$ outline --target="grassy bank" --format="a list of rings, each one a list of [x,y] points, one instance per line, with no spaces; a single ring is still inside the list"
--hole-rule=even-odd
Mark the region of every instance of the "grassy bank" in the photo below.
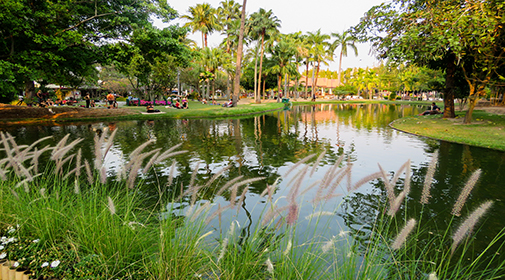
[[[177,146],[165,151],[148,151],[149,141],[134,150],[115,178],[107,177],[104,162],[115,135],[104,135],[95,141],[93,164],[82,160],[79,139],[68,144],[66,137],[53,147],[45,146],[44,139],[30,146],[18,146],[10,135],[1,133],[1,143],[5,156],[0,162],[0,228],[1,238],[0,257],[17,263],[17,267],[29,269],[40,279],[196,279],[429,279],[496,279],[504,275],[504,262],[495,261],[494,246],[503,247],[503,229],[482,252],[474,252],[469,234],[479,230],[473,227],[491,206],[492,202],[484,203],[465,218],[457,218],[480,173],[473,175],[454,207],[454,221],[445,229],[426,228],[433,215],[413,217],[400,209],[407,203],[415,203],[423,207],[429,203],[431,182],[436,159],[430,164],[421,201],[409,200],[410,184],[410,161],[401,166],[393,176],[383,171],[359,180],[351,180],[351,165],[345,165],[344,155],[312,185],[306,183],[325,155],[310,155],[286,171],[297,174],[284,190],[275,184],[266,186],[257,206],[248,205],[248,209],[262,208],[261,215],[247,218],[242,211],[251,184],[261,182],[265,178],[228,178],[226,167],[202,183],[196,167],[189,181],[179,181],[173,156],[183,152]],[[383,181],[384,193],[376,213],[362,213],[372,222],[361,228],[351,228],[336,235],[328,234],[328,230],[335,226],[335,217],[340,210],[337,204],[332,212],[321,212],[321,204],[334,204],[333,198],[342,194],[349,199],[362,186],[372,181]],[[157,186],[158,193],[150,198],[145,190],[156,186],[144,186],[142,178],[149,169],[159,165],[171,166],[168,187]],[[43,153],[50,154],[51,162],[43,167],[36,164]],[[299,217],[302,204],[308,204],[312,211],[308,216]],[[313,198],[306,191],[315,189]],[[437,233],[425,238],[428,231]],[[343,184],[348,179],[356,184]]]
[[[463,124],[464,112],[458,112],[456,119],[443,119],[440,115],[422,116],[415,116],[399,119],[390,124],[393,128],[410,133],[418,135],[446,141],[488,148],[505,151],[505,115],[500,115],[492,114],[478,110],[473,112],[473,119],[472,123],[467,125]]]

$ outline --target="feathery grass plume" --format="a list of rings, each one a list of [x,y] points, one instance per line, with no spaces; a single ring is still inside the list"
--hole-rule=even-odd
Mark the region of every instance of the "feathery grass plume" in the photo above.
[[[51,159],[54,160],[57,158],[54,156],[59,150],[65,146],[68,139],[70,135],[71,134],[67,134],[55,145],[51,154]]]
[[[316,180],[316,181],[312,183],[309,187],[305,188],[300,194],[300,196],[303,196],[305,194],[309,191],[316,186],[321,184],[323,182],[320,180]]]
[[[61,176],[63,172],[63,165],[69,161],[74,158],[75,155],[71,155],[63,159],[59,159],[57,160],[55,169],[54,173],[55,175],[59,175]]]
[[[198,245],[199,242],[204,239],[208,236],[214,233],[214,230],[210,230],[212,231],[209,231],[201,236],[196,240],[195,245]]]
[[[34,166],[34,173],[38,173],[38,160],[40,156],[41,155],[45,152],[51,149],[52,148],[48,145],[43,148],[39,150],[36,147],[34,150],[32,154],[31,165]]]
[[[290,189],[287,196],[287,201],[291,204],[295,204],[296,198],[298,197],[299,191],[300,188],[303,180],[308,171],[308,166],[305,166],[297,175],[299,176],[294,176],[297,178],[293,185]]]
[[[321,249],[323,253],[327,253],[332,247],[333,249],[334,244],[336,240],[336,236],[333,236],[329,241],[325,242],[325,244]]]
[[[204,186],[202,186],[197,185],[193,187],[189,187],[188,190],[191,194],[191,199],[190,204],[191,206],[195,205],[198,195],[199,190]]]
[[[391,247],[393,250],[397,250],[401,248],[405,242],[407,237],[414,227],[415,227],[416,221],[415,219],[410,219],[404,227],[400,232],[392,244]]]
[[[334,215],[334,212],[324,211],[320,211],[313,213],[305,217],[306,220],[310,220],[315,217],[318,218],[322,216],[329,216]]]
[[[152,154],[158,152],[159,150],[160,149],[156,149],[154,150],[149,152],[143,153],[137,155],[129,162],[125,168],[130,170],[129,171],[129,172],[127,180],[127,184],[128,188],[133,189],[135,181],[137,177],[140,168],[145,158],[146,158]]]
[[[77,178],[74,181],[74,193],[76,194],[80,194],[80,190],[79,181]]]
[[[108,152],[112,146],[113,144],[113,140],[116,134],[117,130],[117,129],[112,132],[107,141],[107,144],[103,153],[103,157],[102,160],[107,156]],[[105,135],[105,134],[106,133],[102,134]]]
[[[436,272],[433,272],[429,274],[428,279],[429,280],[438,280],[438,278],[436,274]]]
[[[41,188],[39,191],[42,197],[45,198],[46,198],[46,194],[45,193],[46,189],[45,188]]]
[[[157,152],[152,156],[144,168],[142,172],[145,173],[147,173],[148,172],[150,167],[153,165],[156,160],[156,159],[159,155],[159,150],[161,150],[161,148],[159,148]]]
[[[315,197],[313,201],[319,201],[322,199],[323,195],[323,191],[329,187],[334,178],[338,176],[340,173],[344,172],[345,169],[343,169],[335,170],[339,167],[337,165],[333,165],[325,174],[323,178],[321,183],[317,189]]]
[[[211,206],[211,205],[210,201],[207,201],[196,210],[191,216],[190,221],[195,221],[198,216],[204,211],[209,209]]]
[[[173,151],[183,145],[181,144],[183,143],[179,143],[179,144],[173,146],[167,150],[160,154],[156,163],[157,164],[166,159],[172,156],[173,155],[170,155],[172,152]],[[186,151],[181,151],[184,152],[188,152]],[[181,153],[179,152],[178,152],[176,153]]]
[[[103,160],[103,156],[101,148],[103,143],[101,141],[105,138],[101,137],[98,137],[98,135],[95,135],[94,140],[95,146],[94,144],[95,157],[94,164],[94,168],[95,170],[99,170],[103,163],[102,160]]]
[[[235,204],[235,203],[237,191],[239,187],[245,185],[258,181],[265,179],[265,177],[256,177],[258,178],[253,178],[247,179],[243,181],[235,183],[230,189],[232,190],[231,192],[230,199],[230,203],[234,208]]]
[[[218,264],[223,257],[224,257],[226,250],[226,248],[228,244],[228,238],[224,238],[222,244],[222,245],[219,256],[218,257],[217,262]]]
[[[394,201],[396,197],[394,193],[394,188],[391,184],[389,180],[388,175],[385,170],[384,170],[380,164],[378,164],[378,166],[382,175],[384,180],[384,184],[388,198],[389,203],[391,208]]]
[[[432,159],[428,167],[424,182],[424,184],[422,192],[421,201],[420,199],[421,204],[427,204],[429,201],[430,196],[431,198],[430,191],[431,187],[438,160],[438,151],[434,152],[436,153],[433,153]]]
[[[267,272],[268,272],[273,275],[274,273],[274,267],[270,259],[271,258],[267,258],[266,263],[265,261],[267,268]]]
[[[92,185],[94,183],[94,179],[91,169],[90,165],[86,159],[85,158],[84,164],[85,162],[85,167],[87,175],[87,178],[90,185]]]
[[[200,164],[200,162],[197,162],[196,166],[195,167],[190,180],[189,187],[193,186],[196,179],[196,175],[197,176]]]
[[[57,160],[61,159],[72,149],[79,143],[84,140],[81,138],[80,138],[71,142],[71,143],[66,146],[60,147],[60,149],[52,154],[52,158],[53,160]]]
[[[113,215],[116,213],[116,209],[113,201],[111,197],[109,196],[107,197],[108,201],[108,208],[112,216]]]
[[[467,234],[470,234],[480,218],[486,213],[488,209],[492,206],[493,202],[492,201],[488,201],[483,203],[467,217],[463,223],[459,227],[452,237],[453,241],[451,249],[451,254],[453,254],[459,244]]]
[[[169,178],[168,179],[167,186],[171,186],[172,185],[175,173],[176,161],[174,160],[170,168]]]
[[[8,180],[7,179],[6,171],[4,171],[0,166],[0,179],[4,181]]]
[[[80,148],[79,147],[76,159],[75,177],[79,178],[81,173],[80,171],[82,167],[81,163],[82,157],[82,152]]]
[[[220,170],[215,174],[214,174],[210,180],[208,180],[204,187],[204,188],[208,188],[212,183],[226,171],[230,169],[231,167],[231,165],[228,165]]]
[[[143,149],[149,145],[155,142],[154,140],[149,140],[140,145],[133,151],[130,154],[130,159],[136,158],[135,157],[139,154],[140,154]]]
[[[334,194],[335,191],[341,182],[346,176],[347,174],[351,172],[351,166],[348,165],[342,172],[339,172],[339,174],[336,180],[328,187],[328,191],[324,196],[319,192],[317,193],[315,198],[311,201],[316,205],[322,201],[327,201],[336,196],[340,196],[342,194]]]
[[[394,175],[390,182],[391,185],[394,189],[394,187],[396,184],[396,183],[403,172],[407,167],[410,167],[410,159],[402,165]]]
[[[302,159],[288,169],[288,170],[284,175],[284,177],[286,177],[294,170],[299,166],[304,163],[308,161],[314,157],[315,155],[316,154],[312,154]]]
[[[404,188],[403,188],[407,196],[410,192],[411,186],[411,163],[410,159],[407,161],[408,163],[406,167],[405,173]]]
[[[315,162],[311,171],[309,177],[312,177],[313,174],[319,165],[321,161],[324,157],[326,153],[326,150],[323,150],[323,151],[316,160],[316,162]]]
[[[269,208],[269,209],[263,217],[262,222],[262,226],[264,226],[268,224],[278,216],[284,211],[290,208],[290,205],[288,205],[280,208],[274,207],[276,206]]]
[[[101,170],[100,168],[100,182],[103,184],[105,184],[107,180],[107,175],[105,166],[102,166]]]
[[[228,209],[232,208],[233,207],[229,204],[226,206],[222,207],[218,206],[218,209],[211,214],[206,220],[205,223],[207,224],[211,221],[217,216],[219,215]]]
[[[376,179],[380,178],[382,174],[380,172],[376,172],[366,176],[361,179],[352,186],[350,190],[352,192],[356,190],[365,184]]]
[[[465,185],[452,209],[451,214],[456,216],[460,216],[460,213],[469,195],[473,188],[476,184],[481,174],[481,170],[477,169],[471,176]]]
[[[406,196],[406,195],[405,191],[402,191],[391,203],[390,201],[390,206],[389,210],[387,214],[392,217],[395,215]]]
[[[226,190],[231,186],[244,177],[245,176],[241,175],[229,181],[218,190],[218,192],[216,192],[215,196],[219,196]]]
[[[284,256],[287,256],[290,252],[292,248],[292,239],[291,237],[288,241],[286,248],[283,253]]]
[[[292,225],[297,221],[298,217],[298,212],[299,208],[297,204],[295,203],[290,205],[289,206],[289,210],[287,215],[286,220],[287,225]]]
[[[38,174],[30,178],[27,178],[23,180],[16,184],[15,188],[19,188],[22,184],[24,186],[24,190],[27,194],[29,191],[28,181],[29,182],[30,182],[37,177],[41,176],[43,174]]]

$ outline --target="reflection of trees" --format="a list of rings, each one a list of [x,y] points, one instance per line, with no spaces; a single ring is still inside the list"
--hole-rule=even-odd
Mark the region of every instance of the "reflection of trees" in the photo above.
[[[472,250],[476,253],[481,253],[505,225],[503,218],[505,214],[505,195],[503,191],[505,176],[505,153],[478,148],[442,142],[439,151],[438,165],[433,180],[429,204],[422,207],[420,200],[428,163],[424,163],[412,168],[411,187],[411,192],[395,217],[397,221],[391,220],[392,224],[396,223],[401,227],[404,219],[416,218],[422,232],[417,245],[422,247],[429,240],[444,233],[450,224],[448,234],[446,248],[450,247],[452,241],[450,237],[470,212],[474,210],[484,201],[493,200],[494,204],[491,211],[486,214],[479,230],[473,237]],[[371,182],[376,188],[368,194],[356,193],[351,194],[344,201],[340,215],[348,228],[355,233],[356,239],[361,245],[366,247],[369,231],[386,204],[386,193],[382,181]],[[453,217],[450,212],[462,189],[470,176],[477,168],[483,171],[479,181],[472,191],[466,202],[461,217]],[[498,248],[499,244],[490,249],[487,257],[492,257]],[[397,194],[403,187],[400,182],[397,186]],[[396,235],[396,226],[395,231],[391,233],[392,236]],[[499,255],[505,253],[503,247]]]

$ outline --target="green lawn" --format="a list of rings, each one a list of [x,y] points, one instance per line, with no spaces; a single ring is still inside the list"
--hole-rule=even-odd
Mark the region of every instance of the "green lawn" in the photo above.
[[[458,112],[456,119],[443,119],[440,115],[424,116],[416,116],[404,118],[394,121],[391,125],[395,128],[409,133],[452,142],[477,146],[505,151],[505,115],[497,115],[488,113],[484,111],[474,111],[472,123],[467,125],[463,124],[464,112]]]

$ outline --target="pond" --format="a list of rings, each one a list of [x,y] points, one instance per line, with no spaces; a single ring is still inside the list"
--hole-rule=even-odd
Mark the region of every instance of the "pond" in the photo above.
[[[351,193],[345,188],[347,176],[335,192],[343,195],[316,206],[312,203],[317,193],[316,189],[306,190],[316,181],[323,180],[326,173],[342,157],[341,167],[352,165],[350,181],[353,185],[360,179],[379,170],[378,163],[388,174],[393,174],[405,163],[410,160],[411,176],[411,191],[407,198],[410,202],[407,207],[400,208],[400,215],[416,217],[421,211],[430,218],[436,228],[445,229],[452,219],[457,219],[453,225],[458,225],[467,214],[474,210],[484,201],[493,200],[495,204],[485,217],[486,222],[476,237],[476,252],[485,246],[504,226],[505,207],[505,153],[492,150],[438,141],[404,133],[392,129],[387,125],[397,118],[414,115],[424,111],[424,106],[371,104],[319,104],[310,106],[296,106],[291,109],[248,118],[219,120],[188,119],[71,124],[52,126],[5,127],[1,129],[15,136],[18,144],[29,144],[45,136],[54,136],[44,143],[53,145],[69,133],[71,140],[79,138],[85,139],[79,145],[85,158],[92,163],[94,156],[93,139],[98,135],[112,131],[117,131],[105,162],[109,180],[113,180],[128,161],[128,157],[138,146],[147,141],[153,141],[143,151],[159,148],[163,151],[181,143],[179,150],[189,151],[175,157],[177,161],[173,187],[167,187],[172,161],[168,160],[156,165],[152,170],[141,175],[146,195],[155,198],[159,188],[170,188],[173,195],[179,195],[194,179],[197,185],[203,185],[223,168],[229,168],[216,180],[221,184],[200,194],[199,201],[211,201],[214,208],[225,205],[230,195],[216,196],[217,187],[234,178],[242,175],[244,179],[262,177],[266,179],[251,184],[241,206],[244,211],[223,213],[223,219],[237,220],[249,227],[259,222],[257,217],[265,210],[260,206],[265,202],[265,197],[260,197],[267,185],[276,185],[274,199],[279,199],[279,206],[287,205],[288,188],[302,171],[304,166],[310,166],[301,184],[299,223],[302,228],[307,222],[306,217],[315,211],[328,211],[337,214],[329,217],[311,235],[324,231],[331,236],[343,231],[350,231],[356,234],[357,239],[373,222],[386,198],[384,184],[376,179]],[[461,217],[454,218],[450,212],[464,185],[473,172],[478,169],[483,170],[480,179],[468,198]],[[437,167],[434,175],[430,203],[422,208],[419,203],[427,168],[437,150]],[[296,163],[311,154],[317,155],[305,164],[292,169]],[[212,221],[211,226],[218,227],[218,221]],[[315,161],[323,152],[325,157]],[[400,178],[400,183],[405,177],[404,173]]]

